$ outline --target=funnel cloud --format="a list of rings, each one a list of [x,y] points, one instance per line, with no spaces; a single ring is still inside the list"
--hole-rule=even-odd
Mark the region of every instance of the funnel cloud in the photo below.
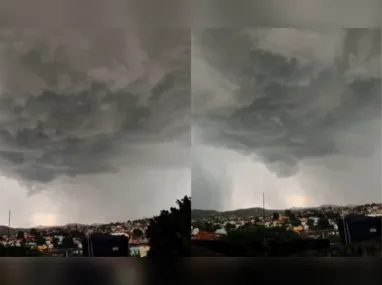
[[[352,204],[377,202],[381,200],[380,166],[381,143],[381,29],[355,29],[321,30],[250,28],[246,29],[210,29],[194,31],[192,37],[192,131],[193,137],[192,186],[193,208],[228,210],[262,205],[262,192],[266,193],[266,208],[279,208],[313,206],[324,204]]]

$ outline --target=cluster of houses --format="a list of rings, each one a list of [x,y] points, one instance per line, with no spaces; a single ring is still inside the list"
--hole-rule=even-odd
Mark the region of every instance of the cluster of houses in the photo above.
[[[235,217],[229,217],[227,221],[224,219],[219,222],[213,222],[214,227],[218,228],[212,233],[202,230],[196,227],[192,227],[192,234],[191,239],[202,239],[206,240],[217,239],[222,236],[227,234],[227,229],[232,229],[241,227],[249,224],[254,225],[259,225],[264,226],[268,228],[277,227],[283,227],[288,230],[296,232],[301,234],[305,234],[312,237],[324,237],[330,235],[334,235],[338,234],[338,227],[336,221],[328,218],[329,225],[332,226],[327,230],[323,230],[319,231],[310,229],[311,226],[316,227],[320,219],[319,217],[309,217],[313,221],[311,225],[308,225],[308,219],[306,218],[299,218],[300,222],[300,225],[294,226],[290,223],[289,217],[281,215],[277,220],[273,220],[272,217],[263,217],[247,219]]]
[[[232,215],[219,215],[192,221],[191,236],[191,240],[208,240],[219,239],[220,236],[226,235],[228,230],[242,227],[248,225],[260,225],[268,228],[277,227],[281,227],[307,237],[320,238],[333,237],[338,236],[338,231],[337,218],[350,215],[382,216],[382,204],[369,204],[371,205],[339,207],[334,208],[330,207],[312,210],[293,210],[293,221],[289,215],[279,213],[275,216],[255,217],[249,217],[245,218]],[[320,219],[326,219],[326,228],[320,228]],[[209,223],[208,229],[202,226]]]
[[[138,221],[130,221],[123,223],[116,223],[97,225],[85,225],[73,224],[62,227],[31,229],[23,231],[19,231],[13,234],[8,238],[8,235],[0,236],[0,245],[20,247],[26,247],[32,249],[36,249],[42,252],[44,256],[64,256],[62,255],[78,256],[82,256],[82,240],[81,236],[88,236],[94,233],[106,233],[112,235],[124,235],[129,237],[129,255],[132,256],[142,257],[146,256],[149,249],[149,243],[145,235],[148,224],[148,220],[140,220]],[[63,243],[66,238],[70,239],[71,248],[67,249]],[[32,233],[32,231],[38,231],[38,236]]]

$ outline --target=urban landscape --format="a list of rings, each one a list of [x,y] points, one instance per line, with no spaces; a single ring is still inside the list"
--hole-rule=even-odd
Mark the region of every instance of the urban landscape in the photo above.
[[[59,32],[53,29],[0,29],[0,59],[2,65],[0,83],[0,257],[164,257],[201,256],[252,257],[309,256],[381,256],[381,233],[382,215],[381,194],[381,30],[377,28],[359,29],[314,29],[254,27],[217,28],[151,28],[63,30]]]
[[[98,233],[109,234],[115,236],[124,236],[129,237],[129,255],[132,256],[142,257],[146,256],[149,249],[148,242],[144,235],[147,229],[149,221],[147,218],[140,220],[96,225],[90,225],[70,224],[60,227],[40,227],[29,229],[25,229],[21,230],[13,229],[9,239],[7,233],[8,228],[3,226],[0,238],[0,256],[1,254],[1,246],[6,247],[6,246],[19,248],[24,247],[30,249],[31,256],[82,256],[82,239],[94,233]]]
[[[345,240],[340,222],[350,217],[364,217],[363,225],[367,219],[377,219],[382,217],[382,203],[376,203],[354,206],[325,205],[314,208],[295,208],[284,210],[272,210],[261,208],[238,209],[234,211],[220,212],[216,211],[191,209],[191,199],[185,198],[178,203],[179,208],[172,208],[151,219],[88,225],[78,224],[70,224],[63,226],[20,229],[0,226],[0,257],[44,257],[123,256],[137,257],[156,256],[381,256],[380,226],[368,226],[369,236],[358,241]],[[128,252],[113,253],[115,246],[109,240],[96,246],[108,249],[102,255],[93,253],[94,237],[106,237],[122,237],[118,242],[120,247]],[[358,235],[351,229],[353,237]],[[109,253],[106,252],[111,245],[112,249]],[[121,246],[124,242],[128,243],[126,247]],[[150,255],[150,246],[154,247]]]
[[[73,257],[77,256],[100,257],[119,257],[174,256],[190,254],[182,252],[182,247],[186,247],[182,243],[184,237],[190,238],[190,226],[191,198],[186,196],[182,199],[177,201],[178,208],[173,207],[168,210],[162,210],[160,214],[150,219],[143,219],[105,224],[84,225],[80,224],[69,224],[64,226],[46,227],[38,227],[27,229],[19,229],[6,226],[0,226],[0,257]],[[165,236],[171,237],[176,236],[175,241]],[[165,243],[161,242],[165,238]]]
[[[273,242],[276,240],[288,246],[294,242],[301,241],[316,241],[327,242],[326,251],[319,252],[315,250],[310,251],[313,256],[320,254],[324,256],[353,256],[366,255],[381,256],[380,223],[379,221],[379,228],[370,228],[370,234],[379,231],[379,237],[367,245],[362,244],[364,252],[360,252],[359,248],[346,247],[347,252],[345,254],[339,227],[339,222],[346,217],[361,217],[374,218],[379,219],[382,215],[382,204],[374,203],[370,204],[355,206],[338,206],[330,205],[314,208],[300,209],[296,208],[282,211],[275,211],[259,208],[243,209],[234,211],[224,212],[193,210],[192,231],[191,241],[204,247],[207,243],[204,241],[223,241],[227,243],[250,243],[259,242],[259,244],[269,241]],[[309,250],[304,249],[303,252],[295,253],[298,256],[309,256]],[[262,253],[251,253],[254,255],[262,255]]]

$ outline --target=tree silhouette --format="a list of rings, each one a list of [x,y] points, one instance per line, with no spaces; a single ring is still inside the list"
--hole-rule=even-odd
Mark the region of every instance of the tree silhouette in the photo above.
[[[17,246],[5,247],[4,245],[0,244],[0,257],[33,257],[42,256],[42,252],[36,249],[29,249],[22,246],[21,247]]]
[[[201,231],[212,233],[213,233],[218,229],[221,227],[210,222],[205,222],[197,221],[194,223],[194,227],[199,229]]]
[[[314,226],[314,220],[312,219],[308,219],[307,224],[309,227],[309,228],[313,228]]]
[[[327,218],[321,218],[320,220],[319,218],[318,225],[320,229],[331,229],[332,227],[329,222]]]
[[[18,231],[17,236],[18,239],[24,239],[24,232],[22,231]]]
[[[69,235],[74,238],[80,238],[78,239],[86,238],[85,233],[79,230],[75,229],[75,230],[70,231]]]
[[[34,236],[35,237],[39,236],[40,234],[36,229],[32,228],[30,231],[30,235]]]
[[[299,219],[295,218],[291,218],[290,220],[290,224],[294,227],[300,226],[301,225],[301,221]]]
[[[66,249],[77,248],[77,246],[74,242],[72,237],[69,236],[65,236],[62,241],[61,248]]]
[[[232,230],[236,228],[236,226],[230,223],[226,223],[225,228],[225,229],[227,233]]]
[[[274,211],[272,218],[274,220],[279,220],[279,213],[275,212]]]
[[[226,241],[233,243],[242,243],[240,244],[255,242],[262,242],[265,238],[274,240],[291,241],[299,239],[299,235],[294,232],[283,229],[280,227],[268,228],[264,226],[254,226],[254,227],[234,229],[227,233],[228,234],[220,239]]]
[[[55,236],[52,240],[52,243],[53,247],[57,249],[59,246],[59,239],[56,237]]]
[[[138,229],[134,229],[132,233],[133,237],[135,238],[139,238],[143,236],[143,234],[142,230]]]
[[[178,208],[171,207],[170,211],[162,210],[159,216],[156,216],[150,220],[150,223],[146,232],[146,236],[149,240],[150,249],[147,256],[189,256],[190,254],[191,219],[191,198],[186,196],[181,200],[177,200]]]
[[[46,242],[45,238],[44,238],[41,236],[37,236],[35,239],[36,244],[40,246],[44,245]]]

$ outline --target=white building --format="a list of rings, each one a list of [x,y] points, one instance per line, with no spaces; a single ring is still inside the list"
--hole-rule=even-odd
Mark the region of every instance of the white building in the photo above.
[[[114,233],[110,233],[110,235],[117,236],[124,236],[129,237],[129,235],[127,233],[123,232],[112,232]]]
[[[315,227],[316,226],[318,225],[319,217],[310,217],[310,219],[312,219],[314,223]]]
[[[217,230],[216,229],[215,234],[223,235],[227,235],[227,231],[223,228]]]

